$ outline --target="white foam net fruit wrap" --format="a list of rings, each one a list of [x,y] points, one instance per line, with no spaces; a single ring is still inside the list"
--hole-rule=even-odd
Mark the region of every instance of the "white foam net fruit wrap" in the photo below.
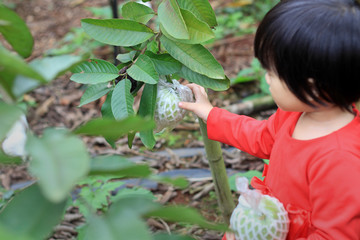
[[[288,215],[281,202],[275,198],[267,195],[263,195],[256,190],[252,190],[248,189],[248,182],[245,177],[246,181],[243,179],[239,180],[242,184],[246,184],[246,189],[243,187],[239,187],[237,178],[237,187],[242,193],[239,198],[239,202],[232,214],[230,221],[230,226],[233,231],[234,229],[236,240],[285,240],[289,229],[289,222]]]
[[[179,108],[178,104],[180,101],[189,102],[193,102],[193,94],[190,88],[186,86],[182,85],[176,80],[172,80],[172,83],[169,83],[162,79],[161,78],[158,84],[156,104],[155,113],[155,117],[156,127],[155,132],[159,132],[166,128],[171,129],[175,127],[185,116],[187,111],[183,109]]]

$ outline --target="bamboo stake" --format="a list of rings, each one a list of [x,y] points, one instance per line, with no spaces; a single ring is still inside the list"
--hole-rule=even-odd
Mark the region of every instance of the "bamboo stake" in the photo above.
[[[206,155],[209,162],[215,188],[215,192],[217,196],[218,203],[223,216],[225,222],[228,224],[230,223],[230,219],[232,212],[235,207],[230,188],[226,171],[225,165],[222,154],[220,143],[209,139],[207,132],[207,125],[203,121],[203,120],[199,118],[200,128],[203,139],[205,145]]]

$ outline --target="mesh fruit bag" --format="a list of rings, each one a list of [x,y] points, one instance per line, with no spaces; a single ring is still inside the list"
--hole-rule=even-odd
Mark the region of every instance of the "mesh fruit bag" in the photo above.
[[[289,222],[288,215],[281,202],[275,198],[267,195],[263,195],[256,190],[250,190],[248,187],[248,180],[244,177],[240,177],[236,179],[236,186],[241,195],[240,195],[237,207],[233,211],[230,221],[230,227],[234,232],[236,240],[282,240],[286,239],[289,227]]]
[[[178,104],[180,101],[189,102],[193,102],[193,95],[191,89],[186,86],[182,85],[176,80],[172,80],[172,83],[167,82],[161,78],[158,84],[156,104],[155,111],[156,132],[160,132],[165,128],[171,129],[175,127],[184,117],[187,111],[183,109],[179,108]]]

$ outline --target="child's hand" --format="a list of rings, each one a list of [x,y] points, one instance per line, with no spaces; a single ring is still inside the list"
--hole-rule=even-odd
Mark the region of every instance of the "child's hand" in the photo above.
[[[235,235],[232,233],[228,233],[227,231],[226,236],[226,240],[235,240]]]
[[[188,84],[187,86],[192,90],[195,97],[195,103],[187,102],[181,102],[179,103],[179,107],[193,112],[199,117],[205,121],[206,123],[209,114],[211,110],[213,107],[209,101],[208,98],[207,94],[204,88],[203,87],[196,84]]]

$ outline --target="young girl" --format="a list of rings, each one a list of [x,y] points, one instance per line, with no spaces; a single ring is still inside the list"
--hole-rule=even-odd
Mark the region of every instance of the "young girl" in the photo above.
[[[249,117],[236,115],[211,105],[203,88],[194,84],[187,85],[192,89],[196,99],[195,103],[181,102],[180,107],[191,111],[207,122],[208,134],[209,138],[234,146],[260,158],[270,159],[263,172],[264,180],[254,178],[251,183],[253,187],[280,200],[288,212],[291,222],[287,239],[333,239],[337,240],[360,239],[360,189],[358,182],[360,175],[360,115],[354,104],[360,99],[360,4],[353,0],[283,0],[270,10],[261,23],[257,31],[254,44],[255,55],[267,71],[266,78],[271,93],[278,107],[278,111],[267,120],[259,121]]]

